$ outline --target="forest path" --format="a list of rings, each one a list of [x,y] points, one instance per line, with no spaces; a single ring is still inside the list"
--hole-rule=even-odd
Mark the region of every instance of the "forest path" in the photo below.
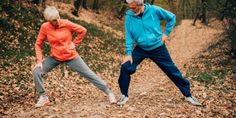
[[[191,84],[191,88],[192,94],[198,98],[204,105],[201,107],[192,106],[192,105],[184,101],[182,95],[177,88],[168,78],[151,60],[146,60],[142,62],[136,73],[132,75],[132,79],[129,91],[130,95],[129,100],[123,107],[118,106],[114,104],[109,104],[107,97],[101,92],[96,89],[91,93],[86,93],[79,98],[75,98],[69,99],[60,104],[50,106],[36,109],[33,109],[16,114],[13,116],[20,117],[40,117],[55,118],[59,117],[74,118],[80,117],[99,118],[127,118],[134,117],[134,118],[141,117],[143,118],[154,117],[210,117],[212,114],[211,110],[213,109],[210,104],[210,102],[215,100],[213,96],[214,94],[209,94],[209,91],[201,84],[195,81],[190,80]],[[185,76],[184,64],[188,63],[192,58],[197,56],[200,52],[206,50],[208,46],[216,42],[219,40],[223,31],[219,28],[209,27],[200,24],[200,23],[195,26],[191,26],[192,20],[183,20],[181,24],[175,28],[171,36],[171,41],[167,42],[167,46],[172,58],[181,71]],[[120,93],[117,84],[114,86],[110,86],[118,99]],[[118,76],[117,78],[114,78],[113,83],[117,83]],[[207,96],[209,99],[205,99]]]

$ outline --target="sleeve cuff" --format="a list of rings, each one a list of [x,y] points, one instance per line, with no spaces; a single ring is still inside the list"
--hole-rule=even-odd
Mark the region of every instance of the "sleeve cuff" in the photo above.
[[[168,36],[169,36],[170,32],[169,31],[165,31],[164,34]]]
[[[127,51],[127,55],[130,55],[131,57],[132,53],[130,50],[128,53]]]

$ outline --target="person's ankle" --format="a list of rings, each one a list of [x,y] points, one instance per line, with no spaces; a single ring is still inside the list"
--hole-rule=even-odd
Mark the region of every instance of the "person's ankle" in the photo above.
[[[113,94],[112,92],[108,94],[109,100],[111,104],[113,104],[117,102],[116,98],[115,97],[114,92]]]

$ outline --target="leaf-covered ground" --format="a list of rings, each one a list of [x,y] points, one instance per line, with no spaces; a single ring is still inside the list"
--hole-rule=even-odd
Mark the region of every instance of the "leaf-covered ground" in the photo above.
[[[174,85],[156,65],[149,60],[145,60],[133,76],[130,88],[130,101],[124,106],[110,105],[106,96],[96,88],[83,78],[63,65],[59,66],[50,72],[45,79],[44,83],[51,102],[51,106],[35,109],[34,104],[37,99],[37,94],[34,88],[31,72],[31,68],[35,65],[34,44],[38,30],[43,20],[35,8],[23,8],[19,6],[15,8],[8,8],[13,11],[3,14],[0,20],[1,25],[0,29],[0,33],[3,37],[0,43],[1,52],[0,65],[0,116],[7,117],[46,117],[55,118],[59,117],[74,118],[80,117],[103,118],[117,118],[143,117],[147,118],[158,117],[231,117],[235,117],[236,111],[235,63],[235,60],[231,59],[228,53],[229,47],[229,41],[224,38],[223,29],[219,27],[220,23],[214,22],[207,27],[200,24],[194,27],[191,24],[193,20],[184,20],[180,25],[176,27],[171,36],[171,41],[166,44],[176,64],[191,83],[192,93],[203,103],[202,107],[193,106],[183,100],[183,97]],[[88,65],[100,75],[108,84],[110,88],[114,91],[117,98],[120,95],[117,83],[119,72],[120,61],[124,53],[124,43],[123,36],[114,34],[115,29],[111,28],[112,26],[106,25],[106,28],[100,28],[104,25],[94,25],[90,23],[82,21],[72,16],[68,17],[63,15],[63,18],[68,18],[75,22],[84,26],[88,29],[88,33],[82,43],[78,48],[78,52]],[[112,22],[116,22],[116,20],[108,18],[107,23]],[[46,52],[50,49],[45,44]],[[117,25],[121,22],[117,20]],[[20,14],[11,14],[13,13],[22,13]]]
[[[1,38],[0,49],[1,47],[0,70],[1,75],[0,78],[0,89],[1,87],[0,96],[0,115],[10,114],[14,111],[20,111],[24,109],[28,109],[34,104],[37,97],[34,87],[31,70],[34,66],[36,61],[34,49],[34,45],[40,26],[44,21],[41,13],[39,13],[35,6],[25,6],[17,5],[13,7],[9,6],[5,8],[7,12],[2,13],[0,21],[1,25],[0,29]],[[88,29],[88,33],[82,43],[77,48],[80,55],[90,67],[98,73],[100,73],[104,76],[112,77],[117,75],[118,72],[121,53],[124,53],[122,40],[115,37],[113,37],[113,33],[106,32],[94,25],[68,17],[62,14],[62,18],[69,19],[74,22],[80,24]],[[75,96],[81,95],[87,91],[85,86],[80,86],[81,84],[90,87],[91,85],[86,81],[80,77],[77,73],[73,72],[68,68],[62,65],[54,69],[46,78],[45,86],[48,90],[48,95],[50,95],[53,102],[59,102],[65,99]],[[44,53],[46,57],[49,53],[49,47],[46,43],[44,46]],[[62,95],[61,93],[67,93]]]

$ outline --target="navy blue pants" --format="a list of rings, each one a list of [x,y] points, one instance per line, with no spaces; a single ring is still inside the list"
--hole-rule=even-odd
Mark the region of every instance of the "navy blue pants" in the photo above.
[[[133,64],[132,62],[132,65],[129,61],[123,64],[122,64],[120,72],[119,80],[118,81],[121,93],[126,96],[128,96],[128,90],[131,78],[130,75],[134,73],[135,73],[137,67],[145,58],[149,58],[157,64],[162,70],[174,83],[177,86],[184,96],[188,97],[191,96],[190,89],[190,85],[189,81],[185,79],[182,75],[182,74],[178,69],[173,62],[165,45],[163,45],[159,47],[150,51],[146,51],[137,46],[134,49],[132,53]]]

